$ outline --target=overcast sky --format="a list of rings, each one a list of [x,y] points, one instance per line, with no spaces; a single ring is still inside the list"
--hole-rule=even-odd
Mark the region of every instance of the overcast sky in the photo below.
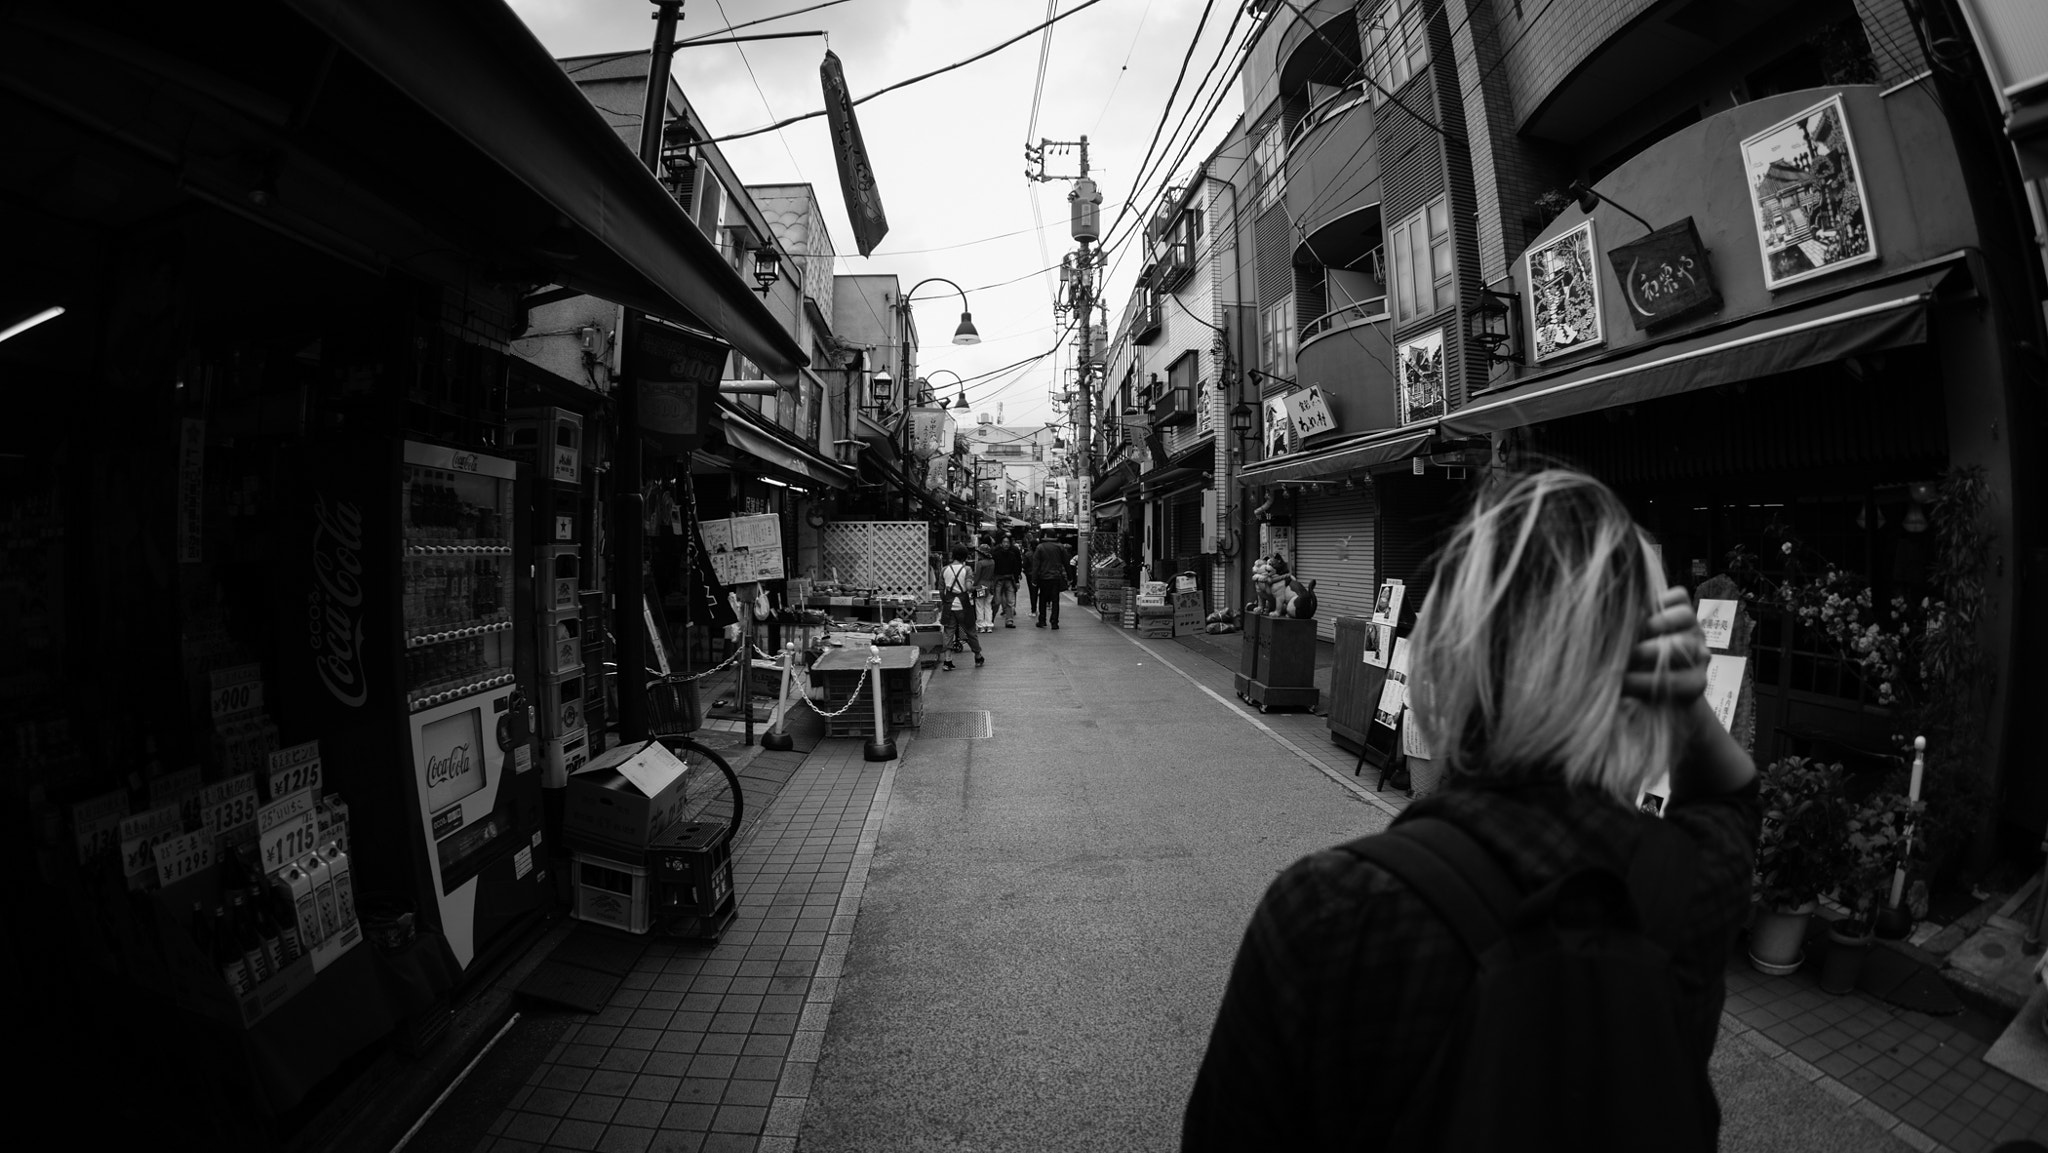
[[[816,186],[843,273],[894,273],[906,289],[927,276],[945,276],[967,289],[982,344],[964,347],[949,344],[960,305],[944,285],[927,285],[914,296],[925,375],[944,367],[968,377],[1048,350],[1058,332],[1050,303],[1057,273],[1033,275],[1076,247],[1068,232],[1068,181],[1031,182],[1024,179],[1026,139],[1090,140],[1091,174],[1101,187],[1105,230],[1125,198],[1203,10],[1203,0],[1103,0],[1054,25],[1035,131],[1030,128],[1042,33],[983,60],[859,105],[857,113],[891,229],[871,258],[856,255],[823,117],[720,146],[743,181],[752,184],[800,181]],[[855,97],[987,49],[1045,20],[1048,5],[1037,0],[851,0],[742,33],[818,30],[827,33]],[[713,134],[742,131],[823,107],[818,69],[827,41],[810,37],[679,50],[673,75]],[[645,48],[651,42],[653,6],[645,0],[509,0],[542,43],[557,57]],[[1032,367],[968,387],[974,414],[1002,407],[1005,424],[1052,420],[1048,393],[1068,377],[1075,358],[1070,346]],[[808,6],[817,0],[687,0],[680,38]],[[1216,0],[1173,115],[1177,119],[1195,84],[1218,53],[1238,2]],[[1207,154],[1242,109],[1234,88],[1180,170],[1186,171]],[[1111,323],[1121,310],[1137,261],[1127,256],[1110,283]],[[1050,172],[1073,174],[1077,156],[1048,156]],[[958,395],[951,377],[939,374],[944,396]],[[1059,11],[1078,9],[1086,0],[1057,0]],[[1146,198],[1161,186],[1159,173],[1147,181]],[[1045,229],[1034,231],[1033,201]]]

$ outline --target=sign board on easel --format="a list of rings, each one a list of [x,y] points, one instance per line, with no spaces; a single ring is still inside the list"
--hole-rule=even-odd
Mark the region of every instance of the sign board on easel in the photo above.
[[[1705,698],[1719,723],[1732,733],[1747,666],[1747,657],[1712,651],[1731,648],[1735,636],[1739,606],[1737,600],[1701,598],[1698,603],[1697,616],[1710,651]],[[1639,798],[1639,808],[1644,812],[1661,816],[1670,795],[1670,780],[1667,772],[1645,787]]]
[[[1389,578],[1380,584],[1371,620],[1377,625],[1398,626],[1405,591],[1404,581],[1396,578]]]
[[[1392,642],[1387,662],[1388,673],[1374,715],[1374,723],[1391,730],[1395,728],[1407,701],[1407,675],[1410,657],[1410,646],[1398,638]]]
[[[779,516],[771,514],[707,520],[700,523],[704,546],[710,556],[714,572],[721,584],[732,585],[784,579],[784,559]]]

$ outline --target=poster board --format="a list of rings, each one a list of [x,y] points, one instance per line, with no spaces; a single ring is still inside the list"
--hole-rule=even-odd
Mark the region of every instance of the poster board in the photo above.
[[[1379,587],[1372,616],[1373,622],[1378,625],[1395,626],[1399,623],[1401,609],[1405,596],[1405,586],[1403,581],[1397,578],[1387,578]]]
[[[779,515],[767,514],[700,521],[703,541],[718,580],[725,586],[783,579],[785,574]]]
[[[1397,637],[1393,642],[1387,665],[1387,677],[1374,713],[1374,723],[1389,729],[1395,729],[1407,702],[1407,675],[1412,646]]]
[[[1173,631],[1176,636],[1190,635],[1202,632],[1206,625],[1206,607],[1204,595],[1199,589],[1175,591],[1170,598],[1173,608]]]
[[[1744,735],[1735,726],[1747,676],[1747,656],[1742,654],[1747,648],[1748,633],[1738,600],[1701,596],[1696,611],[1709,651],[1705,698],[1719,723],[1739,739]],[[1638,798],[1638,807],[1645,813],[1662,816],[1671,793],[1669,774],[1665,773],[1645,786]]]

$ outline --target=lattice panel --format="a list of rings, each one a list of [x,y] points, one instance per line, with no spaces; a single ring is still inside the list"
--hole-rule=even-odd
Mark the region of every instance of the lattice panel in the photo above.
[[[836,569],[839,580],[854,587],[873,588],[885,593],[920,595],[931,586],[929,530],[923,521],[853,521],[828,524],[821,531],[822,575],[829,576]]]

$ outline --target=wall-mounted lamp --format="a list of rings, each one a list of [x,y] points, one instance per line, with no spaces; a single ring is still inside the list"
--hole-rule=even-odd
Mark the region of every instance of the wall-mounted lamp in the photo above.
[[[885,408],[893,396],[893,379],[885,367],[871,374],[869,395],[870,407],[876,409]]]
[[[1655,228],[1637,214],[1593,189],[1583,181],[1574,181],[1568,188],[1569,194],[1575,197],[1578,205],[1583,213],[1590,215],[1598,204],[1604,202],[1643,225],[1646,230],[1654,232]]]
[[[1467,334],[1471,344],[1483,352],[1489,363],[1524,363],[1516,336],[1519,314],[1519,293],[1500,293],[1483,287],[1478,299],[1467,315]]]
[[[764,244],[754,252],[755,261],[753,275],[757,282],[757,291],[765,297],[769,293],[771,286],[780,279],[779,267],[781,260],[781,255],[772,245]]]
[[[1247,401],[1241,400],[1230,409],[1230,426],[1235,438],[1241,442],[1252,434],[1256,420],[1256,409]]]

